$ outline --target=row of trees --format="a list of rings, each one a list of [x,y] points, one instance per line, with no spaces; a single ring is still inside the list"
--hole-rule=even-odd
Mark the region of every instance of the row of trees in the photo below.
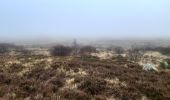
[[[92,46],[80,46],[77,44],[76,39],[73,43],[73,46],[69,46],[59,45],[53,47],[50,51],[51,55],[58,56],[62,56],[77,55],[83,55],[93,53],[91,52],[96,52],[96,48]],[[5,43],[0,43],[0,54],[8,54],[12,51],[14,51],[21,54],[31,54],[31,51],[28,50],[24,48],[26,47],[18,46],[13,44]]]
[[[17,49],[18,47],[12,44],[4,43],[0,43],[0,53],[3,54],[5,53],[9,53],[11,49]]]

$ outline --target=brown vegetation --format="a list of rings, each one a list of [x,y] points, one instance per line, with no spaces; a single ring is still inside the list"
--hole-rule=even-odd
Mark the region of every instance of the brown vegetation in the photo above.
[[[170,98],[169,92],[170,88],[170,72],[162,72],[156,73],[143,71],[141,66],[132,63],[121,59],[119,59],[115,62],[111,60],[102,60],[98,59],[91,61],[86,60],[89,58],[83,59],[80,57],[75,57],[70,60],[70,57],[64,57],[66,58],[58,57],[54,57],[56,58],[51,57],[53,60],[52,64],[48,63],[50,66],[46,68],[46,64],[42,62],[50,58],[43,56],[28,56],[1,56],[0,62],[2,66],[1,65],[0,78],[0,99],[11,100],[11,99],[16,100],[30,99],[33,100],[44,100],[48,99],[57,100],[89,100],[93,99],[97,100],[118,99],[127,100],[131,99],[132,100],[142,99],[144,97],[153,100],[165,100]],[[11,61],[12,64],[13,60],[17,60],[21,63],[8,65],[7,61]],[[27,63],[31,64],[28,67]],[[41,62],[35,63],[40,60]]]

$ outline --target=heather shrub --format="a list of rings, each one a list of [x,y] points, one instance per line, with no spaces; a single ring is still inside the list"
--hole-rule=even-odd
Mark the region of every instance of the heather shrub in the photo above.
[[[82,91],[74,90],[67,89],[67,90],[62,91],[61,93],[61,97],[65,100],[91,100],[92,99],[90,95]]]
[[[91,95],[97,95],[105,91],[106,89],[106,82],[103,80],[95,78],[85,78],[83,82],[78,88],[81,90],[82,90]]]

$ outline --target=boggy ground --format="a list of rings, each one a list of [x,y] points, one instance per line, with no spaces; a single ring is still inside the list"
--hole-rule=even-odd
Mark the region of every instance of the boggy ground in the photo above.
[[[147,72],[142,70],[142,67],[136,64],[129,62],[125,59],[121,58],[117,58],[108,60],[100,60],[94,57],[61,57],[39,56],[8,56],[0,55],[0,99],[3,100],[65,100],[166,100],[170,99],[170,73],[161,71],[162,72]]]

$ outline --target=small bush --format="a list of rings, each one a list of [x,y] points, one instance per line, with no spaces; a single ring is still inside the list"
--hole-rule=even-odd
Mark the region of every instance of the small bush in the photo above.
[[[22,71],[24,67],[20,64],[15,64],[15,63],[11,65],[8,70],[10,73],[19,72],[21,72]]]
[[[63,86],[64,86],[64,82],[65,82],[63,78],[55,78],[51,80],[50,83],[58,87],[59,88]]]
[[[125,52],[124,48],[123,47],[115,46],[116,47],[113,46],[108,48],[106,48],[108,49],[106,50],[113,51],[118,54],[121,54]]]
[[[37,88],[36,84],[34,80],[26,80],[20,83],[20,87],[21,87],[23,91],[29,94],[34,93],[36,92]]]
[[[84,55],[96,52],[96,48],[91,46],[85,46],[80,49],[80,54],[83,55]]]
[[[100,94],[100,93],[105,91],[106,89],[106,82],[103,80],[98,79],[94,78],[88,78],[86,79],[85,79],[83,83],[79,86],[79,89],[84,91],[89,94],[93,95],[97,95]]]
[[[4,73],[0,73],[0,84],[4,84],[8,85],[11,84],[12,80],[15,80],[9,75],[11,74]]]
[[[72,51],[71,47],[63,46],[64,45],[60,45],[53,47],[50,52],[52,54],[50,55],[57,56],[69,56],[70,55]]]
[[[170,59],[166,59],[165,61],[161,62],[160,63],[160,67],[164,69],[170,69]]]
[[[128,57],[130,61],[139,62],[142,58],[144,54],[144,52],[139,49],[141,48],[137,48],[133,47],[128,51]]]

